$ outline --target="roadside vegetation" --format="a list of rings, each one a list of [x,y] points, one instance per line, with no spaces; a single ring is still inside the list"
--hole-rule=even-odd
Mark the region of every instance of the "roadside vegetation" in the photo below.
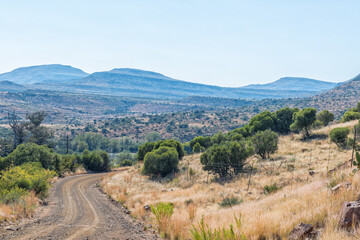
[[[353,239],[358,237],[337,229],[339,211],[343,202],[357,199],[360,188],[360,177],[352,170],[357,167],[357,153],[351,169],[352,149],[358,150],[359,135],[353,134],[360,127],[357,120],[334,124],[330,124],[334,119],[334,115],[328,111],[317,113],[316,109],[310,108],[300,109],[285,108],[274,112],[263,112],[252,118],[248,124],[226,133],[220,132],[212,136],[198,136],[183,145],[185,156],[179,159],[178,165],[174,165],[173,170],[163,174],[147,175],[145,169],[147,157],[154,157],[155,143],[148,143],[139,147],[139,163],[128,170],[105,178],[102,183],[104,190],[113,198],[119,201],[130,210],[133,216],[150,224],[155,224],[164,237],[173,239],[286,239],[293,228],[301,222],[311,224],[319,230],[321,239]],[[167,221],[166,227],[161,226],[148,206],[155,206],[159,203],[172,203],[175,209]],[[342,182],[350,182],[351,188],[334,193],[331,188]],[[159,164],[163,163],[161,155],[157,157]],[[179,152],[172,146],[173,152]]]

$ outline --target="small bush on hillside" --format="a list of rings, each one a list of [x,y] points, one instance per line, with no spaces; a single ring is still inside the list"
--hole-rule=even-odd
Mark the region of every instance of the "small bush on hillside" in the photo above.
[[[345,122],[355,120],[360,119],[360,113],[358,112],[352,111],[348,111],[342,116],[341,121],[341,122]]]
[[[291,124],[290,129],[293,131],[303,131],[306,138],[308,138],[310,134],[311,127],[315,121],[316,119],[316,114],[317,110],[314,108],[304,108],[298,112],[294,113],[293,119],[293,123]]]
[[[345,148],[347,145],[347,138],[350,131],[348,128],[342,127],[337,127],[339,128],[335,128],[330,131],[330,137],[331,141],[335,143],[338,146],[342,148]]]
[[[215,144],[204,152],[201,156],[200,160],[203,166],[203,170],[216,174],[221,178],[224,178],[232,174],[236,175],[243,172],[244,168],[246,164],[246,159],[252,155],[254,151],[253,147],[244,141],[239,142],[228,142],[222,145]]]
[[[229,240],[245,240],[247,239],[245,235],[242,231],[242,227],[243,223],[240,215],[238,219],[235,215],[234,215],[236,226],[234,227],[232,223],[227,229],[226,227],[215,229],[210,228],[208,225],[205,225],[203,216],[197,227],[193,225],[191,230],[190,231],[192,240],[220,240],[224,239]]]
[[[271,194],[272,193],[276,192],[281,188],[276,184],[278,183],[276,183],[269,185],[265,185],[264,188],[264,194],[267,195]]]
[[[334,114],[328,111],[328,110],[324,110],[320,112],[316,115],[316,119],[320,121],[321,122],[323,126],[327,126],[328,124],[334,120]]]
[[[159,231],[165,233],[165,238],[167,235],[167,230],[170,219],[174,212],[174,206],[172,203],[158,202],[157,204],[149,206],[151,207],[151,211],[155,216],[157,222],[159,226]]]
[[[236,197],[226,197],[228,198],[224,198],[219,204],[220,207],[230,207],[241,204],[244,201]]]
[[[161,140],[155,143],[154,148],[154,150],[159,149],[161,147],[168,147],[173,148],[177,151],[178,155],[178,158],[181,159],[185,156],[185,151],[184,153],[183,145],[178,141],[173,139],[169,139],[167,140]]]
[[[149,152],[151,152],[154,148],[155,142],[148,142],[144,144],[140,146],[139,146],[137,158],[138,158],[138,161],[143,161],[145,157],[145,155]]]
[[[179,159],[178,154],[175,148],[167,147],[161,147],[158,149],[153,151],[146,154],[144,161],[144,166],[143,171],[145,174],[154,175],[158,175],[165,176],[178,170]]]
[[[272,154],[276,152],[278,148],[278,143],[279,139],[278,134],[270,130],[266,130],[266,131],[259,132],[254,135],[252,139],[252,141],[255,151],[255,153],[262,157],[263,159],[271,157],[270,156],[270,154]]]

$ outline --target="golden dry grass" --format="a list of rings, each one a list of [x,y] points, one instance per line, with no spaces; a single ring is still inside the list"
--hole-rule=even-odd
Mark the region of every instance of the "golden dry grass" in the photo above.
[[[12,222],[18,220],[22,218],[27,218],[32,217],[35,212],[36,208],[38,204],[38,199],[35,194],[34,192],[30,192],[30,194],[21,198],[18,203],[11,204],[5,205],[7,204],[0,204],[0,222]]]
[[[272,156],[272,160],[265,162],[254,159],[250,160],[256,170],[252,177],[249,191],[247,191],[249,179],[247,175],[238,177],[230,182],[220,183],[213,181],[214,177],[203,171],[199,160],[200,154],[187,156],[181,161],[180,172],[174,179],[167,181],[153,181],[140,174],[141,165],[135,166],[126,171],[105,178],[101,184],[108,194],[128,207],[134,217],[139,218],[143,221],[154,224],[154,220],[150,212],[144,210],[144,205],[154,204],[160,201],[174,203],[175,209],[168,231],[172,239],[190,239],[189,229],[203,217],[206,224],[213,228],[223,227],[233,223],[234,215],[241,215],[244,222],[242,230],[249,239],[258,239],[263,237],[267,239],[286,238],[293,227],[302,222],[312,224],[321,230],[321,239],[358,239],[360,235],[353,236],[337,230],[338,214],[342,202],[356,199],[360,191],[360,174],[352,176],[349,167],[342,168],[329,175],[328,171],[351,159],[351,151],[338,149],[334,144],[329,145],[329,138],[316,138],[307,142],[301,141],[301,136],[295,134],[280,137],[279,148],[278,152]],[[335,194],[330,191],[328,185],[338,183],[342,181],[352,181],[352,188]],[[218,205],[225,197],[236,197],[244,202],[240,204],[229,208],[222,208]],[[357,122],[349,122],[330,126],[313,132],[318,135],[327,134],[333,127],[351,127]],[[282,188],[278,192],[265,196],[263,188],[276,182]],[[188,174],[190,168],[195,171],[195,175]],[[316,175],[310,176],[309,170],[314,171]],[[174,191],[161,191],[170,188]],[[123,198],[121,194],[125,194],[127,198]]]

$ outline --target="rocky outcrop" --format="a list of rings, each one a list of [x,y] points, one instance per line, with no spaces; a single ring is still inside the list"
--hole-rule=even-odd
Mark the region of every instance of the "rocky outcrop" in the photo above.
[[[358,201],[350,201],[348,202],[344,202],[342,206],[340,211],[340,215],[339,228],[345,230],[350,231],[354,229],[358,228],[360,221],[360,202]]]

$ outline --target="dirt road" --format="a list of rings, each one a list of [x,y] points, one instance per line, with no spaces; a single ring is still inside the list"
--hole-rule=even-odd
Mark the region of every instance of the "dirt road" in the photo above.
[[[0,239],[14,239],[18,240],[33,239],[66,239],[70,240],[75,239],[92,239],[96,240],[109,239],[157,239],[155,236],[143,231],[143,227],[132,220],[131,217],[125,214],[123,209],[114,203],[105,195],[100,192],[96,185],[105,174],[86,174],[88,175],[72,176],[61,179],[54,185],[49,198],[49,205],[45,207],[42,216],[27,223],[21,224],[12,230],[0,230]]]

